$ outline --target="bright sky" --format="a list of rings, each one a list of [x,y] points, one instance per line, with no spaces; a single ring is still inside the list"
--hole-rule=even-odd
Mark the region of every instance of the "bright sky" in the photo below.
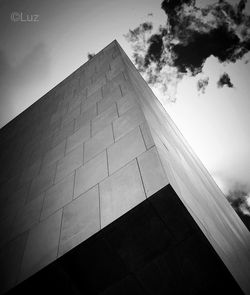
[[[87,52],[96,53],[116,38],[127,54],[131,57],[131,49],[123,35],[146,20],[152,20],[156,28],[165,21],[165,14],[160,8],[162,0],[86,0],[82,1],[78,0],[0,0],[0,128],[79,67],[87,60]],[[249,130],[250,122],[250,106],[249,93],[250,61],[247,65],[242,61],[225,67],[221,65],[212,57],[205,64],[204,70],[210,78],[206,93],[199,96],[196,87],[197,78],[186,78],[179,84],[177,92],[177,101],[173,104],[165,103],[167,109],[181,131],[224,192],[237,182],[246,185],[250,191],[250,134]],[[227,71],[235,88],[231,89],[225,87],[219,90],[216,86],[217,79],[224,71]],[[24,20],[38,14],[38,21],[28,22],[10,20],[18,16],[14,12],[21,14]],[[147,17],[148,13],[153,13],[153,17]]]

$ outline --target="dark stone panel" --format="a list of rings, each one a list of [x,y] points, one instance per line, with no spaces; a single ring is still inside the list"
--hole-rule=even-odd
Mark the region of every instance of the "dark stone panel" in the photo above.
[[[77,295],[83,294],[77,287],[77,286],[72,278],[71,273],[68,273],[61,265],[59,261],[56,261],[43,269],[8,292],[8,294],[36,294],[40,295],[45,294],[68,294]]]
[[[145,295],[145,292],[138,282],[134,277],[130,275],[113,285],[109,288],[104,291],[101,295],[125,295],[129,294],[134,295]]]
[[[176,242],[180,242],[189,236],[193,233],[199,231],[198,227],[189,213],[170,185],[167,186],[151,197],[149,199],[151,203],[155,209],[157,213],[162,219],[169,230],[173,235]]]
[[[154,195],[72,250],[9,292],[9,294],[60,294],[65,293],[70,294],[101,295],[122,294],[136,295],[144,294],[148,295],[183,294],[215,294],[229,292],[229,294],[243,294],[235,281],[192,218],[170,185],[168,185]]]
[[[62,267],[69,273],[80,290],[85,294],[98,294],[105,289],[128,275],[128,271],[118,255],[107,243],[102,234],[97,234],[88,240],[79,247],[77,247],[72,251],[62,257],[61,262]]]
[[[166,251],[173,244],[173,236],[169,232],[160,218],[155,212],[149,202],[144,202],[129,212],[122,218],[113,223],[106,229],[104,229],[104,233],[105,237],[113,248],[117,251],[130,271],[135,271],[140,268],[143,267],[152,260]]]
[[[143,268],[139,270],[136,274],[136,276],[143,287],[150,295],[161,294],[182,294],[184,285],[184,279],[182,274],[180,265],[178,264],[178,260],[175,253],[172,248],[165,253],[155,259],[148,264]]]

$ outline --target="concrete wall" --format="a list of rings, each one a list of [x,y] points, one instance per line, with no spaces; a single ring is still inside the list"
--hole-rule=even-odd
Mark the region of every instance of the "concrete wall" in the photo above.
[[[0,243],[0,288],[2,293],[16,285],[77,245],[165,186],[168,182],[142,111],[136,102],[134,90],[125,73],[125,66],[116,42],[113,42],[2,129],[0,133],[0,232],[1,236]]]

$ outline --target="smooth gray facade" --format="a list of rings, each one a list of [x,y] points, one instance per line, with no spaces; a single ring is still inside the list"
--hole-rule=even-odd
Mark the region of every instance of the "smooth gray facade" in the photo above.
[[[135,98],[135,93],[131,84],[128,80],[124,68],[125,66],[116,42],[113,42],[2,129],[0,134],[1,162],[1,214],[0,219],[1,247],[0,251],[1,283],[2,293],[30,276],[92,235],[166,185],[168,181],[166,177],[144,116]]]

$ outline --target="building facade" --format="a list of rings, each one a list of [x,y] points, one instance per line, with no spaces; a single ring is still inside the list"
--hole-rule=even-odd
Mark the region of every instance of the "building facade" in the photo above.
[[[162,107],[115,40],[109,45],[8,124],[0,132],[1,165],[0,180],[1,189],[0,244],[1,292],[18,292],[22,289],[34,294],[34,288],[53,275],[58,278],[58,282],[72,294],[152,294],[163,294],[169,290],[174,294],[181,294],[186,289],[180,289],[181,280],[172,285],[173,277],[183,278],[192,294],[218,289],[222,291],[225,284],[240,293],[249,291],[248,273],[249,267],[249,233],[201,164],[192,152]],[[75,250],[83,261],[88,261],[88,271],[79,266],[79,273],[93,273],[80,288],[82,278],[76,282],[70,277],[67,287],[62,284],[66,274],[60,276],[60,271],[69,273],[77,264]],[[112,269],[110,278],[102,284],[102,277],[86,287],[101,267],[103,276]],[[101,256],[100,249],[112,248],[109,260],[105,262],[108,250]],[[112,233],[117,231],[123,234],[116,244],[117,234],[112,239]],[[163,267],[164,261],[173,266],[167,269]],[[117,258],[121,263],[111,265]],[[117,277],[121,269],[126,269]],[[219,272],[212,272],[215,267]],[[96,263],[95,256],[100,258]],[[208,271],[210,280],[206,275]]]

